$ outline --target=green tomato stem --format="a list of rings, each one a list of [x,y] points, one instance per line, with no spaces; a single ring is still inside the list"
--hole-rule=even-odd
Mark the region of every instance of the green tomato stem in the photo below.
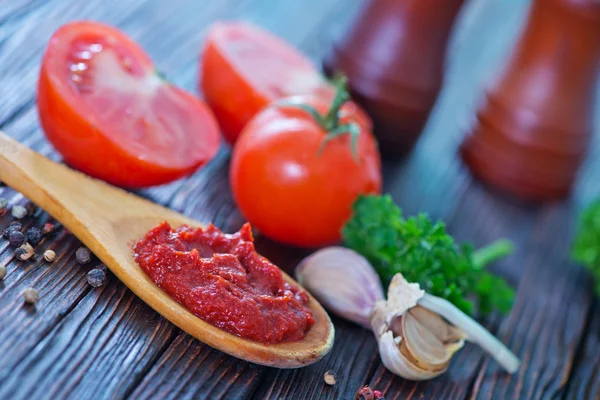
[[[502,239],[504,240],[499,240],[477,250],[473,254],[473,262],[476,267],[482,268],[507,256],[512,254],[514,247],[512,243],[508,240]]]
[[[319,125],[326,133],[321,146],[317,154],[320,155],[328,142],[337,137],[343,135],[349,135],[351,139],[350,144],[353,158],[357,162],[359,162],[358,152],[357,147],[360,134],[360,128],[358,124],[354,122],[340,124],[340,115],[342,106],[351,99],[347,89],[347,78],[344,76],[339,76],[335,78],[333,83],[336,89],[335,96],[326,115],[322,115],[314,108],[306,104],[301,104],[285,101],[276,102],[276,106],[291,107],[298,108],[308,113]]]

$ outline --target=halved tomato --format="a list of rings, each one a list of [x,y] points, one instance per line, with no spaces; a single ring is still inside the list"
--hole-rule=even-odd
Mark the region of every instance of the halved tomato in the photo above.
[[[211,28],[203,51],[200,67],[200,88],[216,116],[226,140],[231,144],[235,143],[239,134],[251,118],[274,100],[296,95],[315,95],[327,101],[333,100],[336,88],[324,78],[311,61],[292,46],[276,36],[246,22],[217,22]],[[356,110],[359,117],[370,127],[371,123],[367,115],[354,104],[350,103],[348,107]]]
[[[116,28],[95,22],[81,21],[66,24],[53,34],[43,57],[38,87],[38,110],[42,126],[49,140],[63,156],[66,163],[90,175],[120,186],[134,188],[166,183],[192,173],[216,154],[220,141],[218,125],[210,109],[198,98],[170,84],[158,75],[148,55],[132,40]]]

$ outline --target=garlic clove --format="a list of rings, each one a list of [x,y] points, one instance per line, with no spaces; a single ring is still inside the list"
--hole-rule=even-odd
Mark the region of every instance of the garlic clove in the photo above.
[[[295,275],[298,282],[320,301],[323,306],[334,314],[354,322],[368,329],[372,328],[368,318],[375,303],[384,299],[384,293],[379,277],[365,258],[354,251],[346,248],[334,246],[319,250],[306,258],[297,266]]]
[[[410,309],[409,313],[428,329],[430,332],[435,332],[436,336],[446,345],[457,342],[464,342],[467,336],[463,331],[449,323],[436,313],[418,305]]]
[[[431,379],[445,372],[446,368],[438,370],[432,370],[421,368],[404,355],[400,350],[402,338],[396,341],[391,331],[386,331],[378,340],[378,346],[382,362],[386,368],[395,374],[404,378],[417,381]]]
[[[424,380],[433,378],[443,373],[447,369],[448,363],[439,363],[439,358],[445,357],[446,353],[443,343],[433,335],[429,333],[430,342],[437,342],[436,354],[440,354],[437,358],[421,354],[425,351],[420,347],[413,349],[409,348],[408,341],[404,336],[405,324],[403,320],[410,308],[415,306],[417,301],[424,293],[418,288],[420,287],[410,284],[399,275],[392,280],[388,296],[390,300],[376,302],[370,317],[372,328],[378,342],[378,346],[382,362],[386,368],[396,375],[412,380]],[[411,325],[419,324],[418,319],[410,316],[411,333],[416,328]],[[393,291],[398,292],[392,295]]]
[[[448,329],[436,323],[427,325],[422,323],[409,311],[402,316],[403,337],[405,338],[405,345],[412,356],[421,367],[431,369],[443,369],[448,363],[452,356],[461,346],[457,348],[454,344],[448,346],[442,341],[441,337]],[[440,318],[431,313],[424,318],[424,320]],[[441,330],[431,329],[432,324]]]

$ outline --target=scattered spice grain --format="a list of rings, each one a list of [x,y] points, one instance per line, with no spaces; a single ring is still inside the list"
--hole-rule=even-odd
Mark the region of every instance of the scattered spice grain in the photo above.
[[[20,231],[22,228],[21,224],[19,222],[15,221],[12,222],[3,232],[3,236],[7,239],[8,239],[11,232],[14,231]]]
[[[56,253],[52,250],[46,250],[43,255],[45,261],[49,263],[53,262],[56,256]]]
[[[38,245],[41,241],[43,237],[41,232],[40,229],[39,229],[35,227],[31,227],[26,233],[27,239],[28,242],[34,247]]]
[[[24,206],[16,205],[14,207],[13,205],[11,212],[13,217],[17,219],[22,219],[26,217],[27,215],[27,211]]]
[[[86,264],[90,262],[91,260],[91,254],[90,250],[84,247],[81,247],[77,249],[76,254],[76,261],[80,264]]]
[[[39,298],[39,294],[37,290],[33,288],[26,288],[23,293],[24,301],[29,304],[35,304]]]
[[[8,235],[9,245],[14,248],[17,248],[21,246],[25,243],[26,239],[25,235],[18,230],[11,230]]]
[[[27,212],[27,215],[32,216],[36,214],[39,208],[33,203],[31,202],[27,202],[24,207]]]
[[[0,268],[0,281],[4,279],[7,273],[6,267],[3,265],[1,265]]]
[[[0,217],[4,216],[7,212],[8,200],[5,198],[0,198]]]
[[[330,370],[324,373],[324,380],[326,384],[332,386],[336,384],[336,376],[334,372]]]
[[[34,255],[34,252],[32,247],[29,243],[25,243],[16,250],[15,253],[16,258],[22,261],[28,260],[30,258]]]
[[[358,390],[355,396],[354,400],[385,400],[381,392],[380,391],[371,389],[369,386],[364,386],[364,387]]]
[[[51,223],[45,223],[43,227],[42,228],[41,233],[44,235],[48,235],[54,231],[55,229],[55,225]]]
[[[96,268],[91,270],[90,270],[87,275],[87,279],[89,284],[93,287],[95,288],[100,287],[104,285],[106,281],[106,276],[105,272],[100,269]]]

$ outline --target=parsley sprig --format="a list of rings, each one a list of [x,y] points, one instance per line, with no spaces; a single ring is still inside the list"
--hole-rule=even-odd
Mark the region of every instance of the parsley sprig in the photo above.
[[[579,225],[572,252],[573,258],[588,268],[594,277],[596,285],[596,291],[600,296],[600,201],[596,201],[587,207],[580,216]]]
[[[473,314],[474,304],[469,297],[476,297],[479,311],[484,315],[496,309],[504,313],[510,311],[514,297],[514,291],[504,280],[489,273],[484,269],[486,265],[511,253],[512,245],[507,241],[499,241],[477,251],[470,245],[457,246],[454,240],[446,231],[445,225],[440,222],[433,223],[426,214],[420,214],[416,217],[404,218],[401,211],[394,203],[390,196],[361,196],[353,206],[353,215],[343,228],[343,238],[346,246],[353,249],[367,258],[372,264],[386,286],[395,274],[400,273],[410,282],[418,282],[427,293],[447,299],[466,313]]]

